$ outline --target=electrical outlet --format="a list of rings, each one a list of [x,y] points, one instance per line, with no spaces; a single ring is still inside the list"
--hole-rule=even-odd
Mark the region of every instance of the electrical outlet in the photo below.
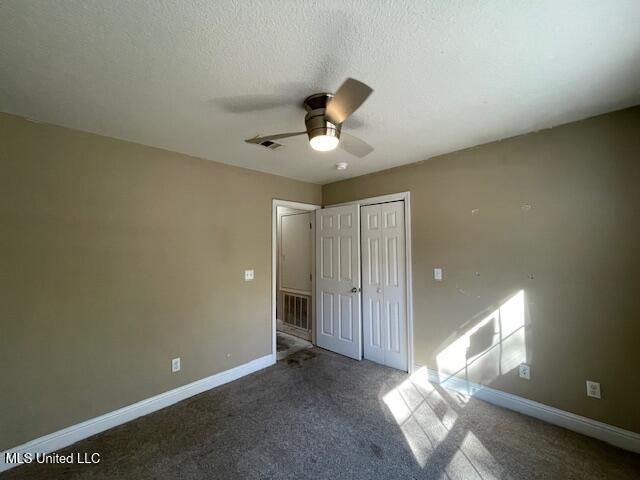
[[[249,281],[254,280],[254,270],[252,269],[248,270],[245,270],[244,273],[244,279],[245,281]]]
[[[172,359],[171,365],[172,373],[175,373],[181,370],[181,360],[179,357],[177,358]]]
[[[586,381],[587,395],[589,397],[598,398],[596,399],[601,399],[601,394],[600,383],[595,382],[591,381]]]
[[[530,366],[526,364],[520,364],[519,367],[519,377],[528,380],[530,380],[531,376]]]
[[[434,268],[434,280],[438,281],[442,281],[443,277],[443,272],[442,268]]]

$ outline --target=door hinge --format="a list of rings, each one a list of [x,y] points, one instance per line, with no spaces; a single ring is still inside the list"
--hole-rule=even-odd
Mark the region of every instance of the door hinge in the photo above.
[[[309,223],[310,229],[312,229],[312,223],[311,222]]]

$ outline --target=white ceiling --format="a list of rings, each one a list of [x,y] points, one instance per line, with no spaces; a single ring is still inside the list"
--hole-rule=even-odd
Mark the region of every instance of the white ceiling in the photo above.
[[[421,160],[439,154],[572,121],[640,103],[640,2],[636,0],[441,1],[269,1],[153,0],[123,1],[81,0],[73,1],[7,0],[0,2],[0,110],[48,122],[312,182],[323,183]],[[307,94],[334,89],[349,75],[370,84],[376,90],[346,129],[371,143],[377,149],[362,160],[341,152],[320,153],[312,151],[303,137],[281,141],[287,146],[275,151],[243,143],[243,139],[259,134],[302,130],[304,113],[299,104]],[[337,171],[332,167],[339,161],[349,161],[348,171]]]

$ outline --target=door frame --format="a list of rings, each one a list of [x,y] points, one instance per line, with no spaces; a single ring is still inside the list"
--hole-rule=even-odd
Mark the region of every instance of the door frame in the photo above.
[[[405,249],[406,303],[407,335],[407,363],[408,373],[411,374],[415,372],[414,353],[414,331],[413,300],[412,268],[411,231],[411,214],[410,191],[403,192],[378,196],[330,205],[325,205],[328,207],[356,204],[360,207],[370,205],[399,201],[404,201],[405,231]]]
[[[277,322],[276,313],[277,291],[276,292],[278,256],[277,247],[277,206],[285,207],[308,211],[314,211],[322,207],[317,205],[278,199],[272,199],[272,262],[271,289],[272,293],[271,297],[271,312],[272,324],[271,328],[272,346],[272,359],[274,364],[277,360],[276,332]],[[316,329],[315,312],[315,256],[312,260],[312,284],[311,307],[312,337],[312,342],[315,346],[315,333]],[[312,251],[315,252],[315,227],[312,237]]]

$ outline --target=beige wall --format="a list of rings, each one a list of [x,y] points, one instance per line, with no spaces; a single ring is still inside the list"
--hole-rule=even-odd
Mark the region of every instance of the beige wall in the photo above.
[[[483,381],[492,387],[640,433],[640,371],[637,367],[640,349],[640,108],[636,107],[551,129],[437,157],[421,163],[323,186],[324,205],[402,191],[411,191],[416,363],[438,369],[438,355],[474,325],[516,292],[524,290],[526,321],[522,353],[533,368],[530,382],[518,378],[516,369],[496,373],[493,353],[472,373],[473,379]],[[603,400],[588,399],[585,394],[585,380],[601,381]],[[433,267],[444,267],[444,282],[433,281]],[[475,352],[486,349],[479,335],[470,347]],[[523,203],[532,205],[530,212],[521,210]]]
[[[271,352],[271,199],[276,198],[319,204],[321,193],[319,186],[224,165],[148,147],[48,125],[30,123],[17,117],[0,113],[0,303],[2,311],[0,338],[0,451],[45,434],[266,355]],[[182,372],[170,373],[170,359],[182,357]],[[243,269],[255,268],[256,281],[243,282]]]

